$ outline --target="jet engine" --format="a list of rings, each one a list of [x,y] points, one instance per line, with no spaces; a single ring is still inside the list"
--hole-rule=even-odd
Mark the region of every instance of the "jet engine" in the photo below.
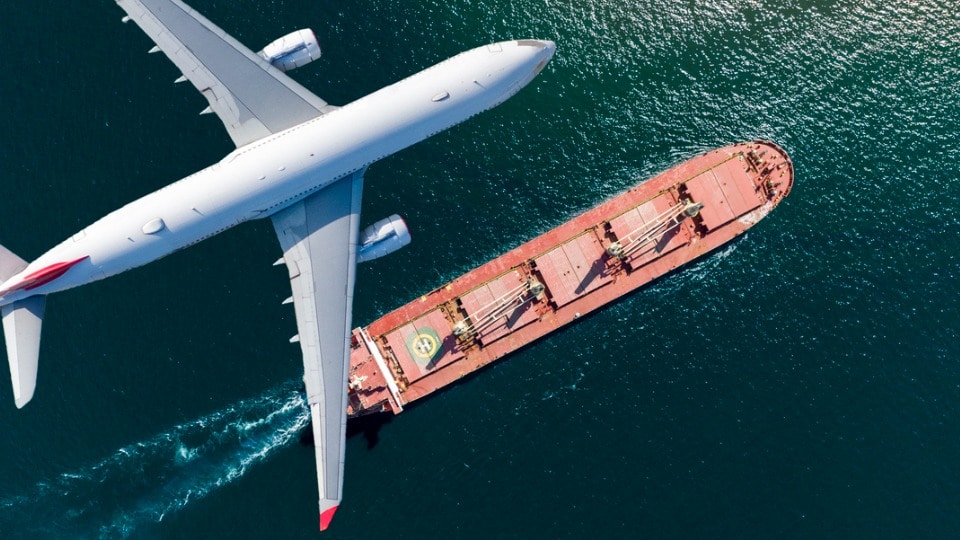
[[[399,215],[394,214],[367,227],[360,234],[357,255],[357,262],[362,263],[376,259],[398,250],[411,242],[411,237],[407,225]]]
[[[272,42],[257,53],[275,67],[285,72],[307,64],[321,57],[321,50],[317,38],[311,29],[302,29],[291,33]]]

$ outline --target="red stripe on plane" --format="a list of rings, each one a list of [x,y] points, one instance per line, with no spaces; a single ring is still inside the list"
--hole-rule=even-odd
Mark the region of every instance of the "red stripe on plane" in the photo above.
[[[25,276],[21,281],[12,287],[2,292],[4,294],[20,290],[32,290],[48,283],[62,276],[72,267],[90,257],[86,256],[72,261],[52,264]]]

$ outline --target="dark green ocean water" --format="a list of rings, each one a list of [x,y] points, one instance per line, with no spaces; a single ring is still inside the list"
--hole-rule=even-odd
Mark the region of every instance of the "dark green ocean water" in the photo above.
[[[960,129],[960,16],[953,3],[940,1],[676,0],[437,1],[195,0],[192,5],[253,49],[303,25],[318,31],[326,56],[293,76],[332,104],[344,104],[456,53],[495,40],[530,37],[556,40],[558,55],[533,84],[503,106],[374,166],[367,175],[364,210],[368,223],[396,211],[406,216],[415,236],[410,248],[359,269],[354,322],[361,325],[685,158],[728,143],[764,137],[782,145],[794,159],[797,182],[788,200],[738,242],[379,425],[353,426],[347,449],[345,497],[329,538],[956,538],[960,533],[960,271]],[[300,350],[286,340],[296,332],[285,271],[270,266],[280,253],[268,221],[235,229],[147,267],[49,299],[36,398],[22,412],[15,409],[7,381],[0,386],[0,538],[314,538],[317,512],[313,450],[299,441],[306,414],[299,404]],[[110,0],[75,2],[40,0],[0,6],[0,108],[0,243],[29,259],[119,206],[220,159],[232,146],[217,118],[197,115],[205,103],[162,55],[146,55],[151,43]]]

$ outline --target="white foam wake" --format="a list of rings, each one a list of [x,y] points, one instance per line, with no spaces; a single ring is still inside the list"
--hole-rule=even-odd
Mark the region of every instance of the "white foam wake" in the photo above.
[[[12,528],[23,532],[25,537],[75,535],[126,537],[142,525],[159,522],[171,513],[241,477],[254,465],[265,460],[275,451],[295,441],[302,429],[308,426],[310,415],[296,386],[290,384],[272,389],[257,397],[244,400],[198,419],[177,426],[148,440],[125,446],[100,462],[76,471],[65,473],[52,480],[39,482],[33,492],[0,500],[0,529]]]

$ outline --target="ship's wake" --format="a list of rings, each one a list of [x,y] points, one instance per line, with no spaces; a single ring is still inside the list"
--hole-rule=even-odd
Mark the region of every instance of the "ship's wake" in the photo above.
[[[310,416],[295,383],[274,388],[257,397],[243,400],[206,416],[177,426],[150,439],[123,447],[99,463],[38,483],[33,491],[0,500],[0,529],[21,531],[28,537],[73,537],[77,536],[126,537],[143,525],[159,522],[172,513],[243,476],[252,466],[265,460],[275,451],[296,441],[302,429],[308,425]]]

